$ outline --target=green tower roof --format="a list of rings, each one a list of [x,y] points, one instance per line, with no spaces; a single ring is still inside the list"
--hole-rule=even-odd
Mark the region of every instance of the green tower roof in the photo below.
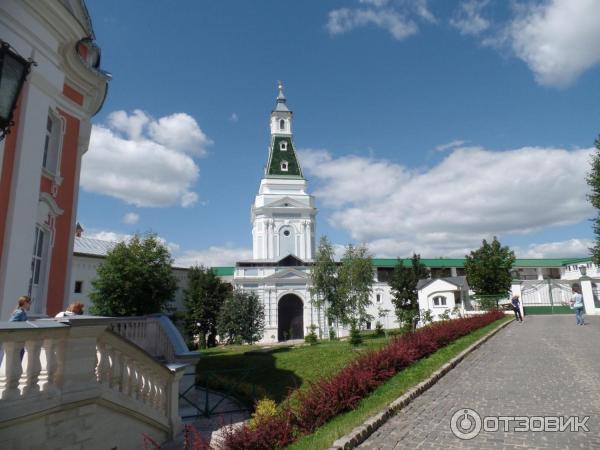
[[[295,151],[291,137],[285,136],[273,136],[269,152],[269,159],[266,174],[267,177],[303,178],[302,171],[298,160]]]

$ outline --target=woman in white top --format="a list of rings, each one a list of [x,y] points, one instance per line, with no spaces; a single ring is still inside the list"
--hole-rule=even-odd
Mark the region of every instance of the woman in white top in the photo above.
[[[59,312],[55,317],[58,318],[71,316],[78,315],[82,315],[84,306],[81,302],[76,302],[69,305],[66,311]]]
[[[574,287],[573,289],[574,294],[571,300],[571,304],[575,311],[576,315],[576,325],[584,325],[583,315],[584,307],[583,297]]]

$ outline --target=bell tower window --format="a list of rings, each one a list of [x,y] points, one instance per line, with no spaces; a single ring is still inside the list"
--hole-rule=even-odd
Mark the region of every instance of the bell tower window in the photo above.
[[[286,171],[287,173],[288,169],[288,162],[286,161],[282,161],[281,164],[281,169],[282,171]]]
[[[285,120],[283,119],[282,118],[279,122],[279,129],[281,130],[285,130]]]
[[[282,141],[281,143],[280,141],[280,150],[283,151],[287,151],[287,143],[286,141]]]

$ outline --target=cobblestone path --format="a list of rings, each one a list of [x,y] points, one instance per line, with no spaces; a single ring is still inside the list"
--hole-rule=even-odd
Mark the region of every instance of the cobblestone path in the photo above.
[[[575,316],[557,315],[553,316],[528,316],[523,323],[512,323],[468,356],[436,384],[390,420],[358,448],[365,449],[600,449],[600,317],[586,317],[586,326],[575,326]],[[467,408],[474,409],[481,416],[569,416],[590,417],[586,424],[590,432],[515,432],[514,427],[523,423],[509,422],[509,431],[505,432],[503,423],[499,421],[500,431],[481,431],[474,439],[462,440],[454,436],[449,425],[455,412]],[[539,426],[539,422],[533,421],[533,427]],[[493,419],[487,423],[493,425]]]

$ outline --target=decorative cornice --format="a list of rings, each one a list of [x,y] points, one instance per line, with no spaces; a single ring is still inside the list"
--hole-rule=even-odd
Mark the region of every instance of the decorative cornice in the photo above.
[[[64,210],[59,207],[55,200],[51,195],[51,194],[45,192],[41,192],[39,196],[39,201],[47,204],[53,216],[59,216],[63,214]]]

